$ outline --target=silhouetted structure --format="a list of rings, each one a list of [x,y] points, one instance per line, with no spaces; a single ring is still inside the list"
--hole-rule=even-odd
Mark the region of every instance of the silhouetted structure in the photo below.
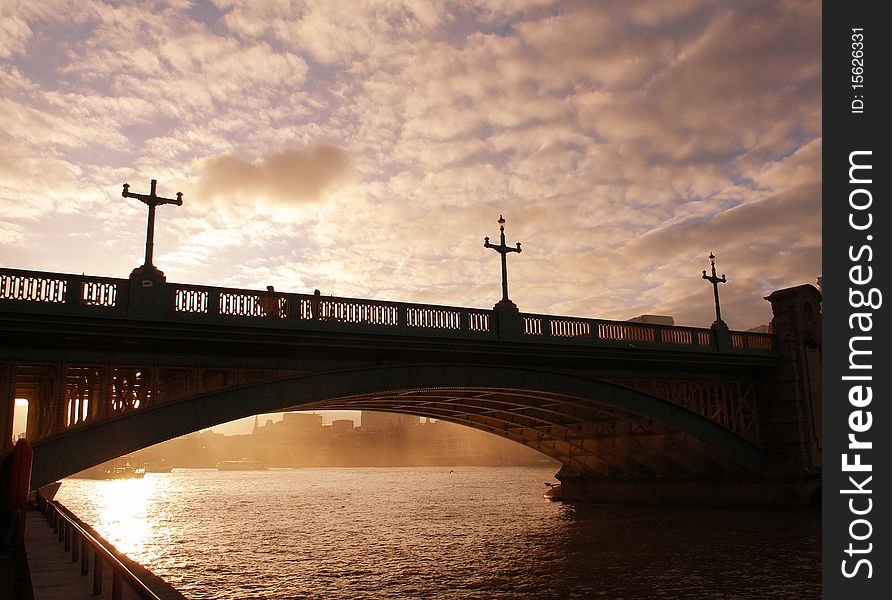
[[[361,427],[363,432],[372,433],[405,429],[420,423],[420,417],[411,415],[372,411],[362,411],[361,416]]]
[[[287,410],[374,410],[422,416],[465,425],[508,438],[561,461],[565,493],[600,497],[654,498],[652,488],[660,485],[668,501],[718,501],[720,496],[755,501],[801,501],[820,483],[819,418],[820,360],[820,293],[810,285],[779,291],[768,297],[775,315],[771,334],[730,331],[720,340],[717,329],[519,313],[511,331],[501,328],[501,311],[272,292],[285,308],[280,319],[265,318],[261,297],[271,292],[161,282],[155,286],[157,304],[133,303],[132,280],[0,269],[0,383],[5,443],[9,447],[15,397],[29,400],[27,436],[34,446],[34,485],[41,485],[122,454],[244,416]],[[314,319],[313,304],[318,303],[325,319]]]
[[[156,188],[157,182],[154,178],[150,182],[150,191],[148,195],[129,192],[129,184],[123,183],[122,196],[126,198],[135,198],[148,205],[148,214],[144,264],[136,269],[131,274],[131,279],[150,282],[159,281],[164,281],[164,274],[153,265],[153,245],[156,206],[171,204],[182,206],[182,193],[178,192],[176,199],[164,198],[156,195]]]
[[[508,298],[506,255],[522,250],[505,245],[504,218],[500,216],[500,245],[484,243],[502,256],[502,299],[491,310],[297,294],[168,283],[151,262],[155,206],[183,202],[157,197],[153,179],[149,195],[122,193],[149,205],[145,264],[126,280],[79,275],[0,269],[0,426],[4,450],[9,451],[15,398],[28,399],[27,437],[35,447],[32,485],[39,486],[123,454],[245,416],[279,411],[338,409],[390,412],[465,425],[512,440],[560,461],[563,497],[626,501],[794,503],[804,501],[820,484],[820,293],[810,285],[777,291],[767,298],[774,313],[771,334],[730,331],[721,318],[718,293],[714,256],[710,255],[714,293],[717,318],[710,329],[524,313]],[[291,417],[274,430],[297,430],[303,417]],[[317,430],[322,418],[317,415],[305,424]],[[332,435],[345,435],[345,423]]]
[[[702,278],[712,283],[714,292],[714,302],[716,318],[714,324],[719,324],[724,323],[721,317],[721,311],[719,298],[718,285],[720,283],[727,283],[724,272],[719,279],[716,274],[715,261],[715,257],[711,251],[709,255],[711,270],[711,275],[707,277],[707,271],[703,269]]]
[[[629,322],[650,324],[669,325],[673,325],[675,324],[673,316],[661,315],[643,314],[635,317],[628,320]]]
[[[500,245],[490,244],[488,235],[485,239],[484,247],[493,249],[501,255],[501,276],[502,298],[495,308],[498,309],[501,305],[516,308],[516,305],[508,298],[507,263],[506,258],[507,254],[513,252],[518,253],[522,252],[521,243],[517,242],[516,247],[510,247],[506,245],[505,229],[504,225],[506,221],[501,214],[498,221],[500,225]]]

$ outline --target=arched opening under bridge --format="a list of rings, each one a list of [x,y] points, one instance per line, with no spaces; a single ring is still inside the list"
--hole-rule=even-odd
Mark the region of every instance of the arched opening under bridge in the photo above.
[[[716,422],[670,402],[616,384],[552,371],[493,366],[432,364],[383,366],[319,372],[283,377],[209,392],[124,413],[98,423],[84,425],[36,442],[32,485],[37,487],[110,459],[166,440],[254,414],[287,410],[376,410],[405,413],[462,424],[513,440],[559,460],[579,474],[614,478],[647,476],[673,478],[738,475],[757,472],[762,455],[756,446]]]

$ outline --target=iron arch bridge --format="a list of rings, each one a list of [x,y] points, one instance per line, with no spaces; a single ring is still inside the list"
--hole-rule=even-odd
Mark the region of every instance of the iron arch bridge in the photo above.
[[[570,473],[582,478],[686,480],[700,478],[749,478],[797,472],[808,459],[807,430],[819,431],[812,414],[801,412],[813,393],[801,382],[802,357],[787,355],[787,345],[799,346],[803,303],[820,300],[808,290],[770,297],[777,326],[791,334],[738,332],[716,325],[709,329],[530,314],[498,307],[490,310],[175,284],[64,274],[0,269],[0,389],[4,389],[4,435],[8,451],[15,398],[29,400],[27,436],[34,446],[33,487],[38,486],[131,451],[240,417],[284,410],[356,409],[408,413],[466,425],[524,444],[560,461]]]
[[[623,386],[554,372],[467,365],[416,365],[361,368],[290,376],[208,392],[121,413],[112,417],[35,441],[34,485],[41,485],[128,452],[238,418],[283,410],[351,409],[396,412],[441,419],[492,433],[535,449],[586,475],[619,476],[689,476],[757,472],[762,458],[758,446],[713,420],[683,407]]]

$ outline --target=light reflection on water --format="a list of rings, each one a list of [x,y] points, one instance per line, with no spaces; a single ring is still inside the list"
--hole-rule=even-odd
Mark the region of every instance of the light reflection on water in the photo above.
[[[556,504],[543,500],[544,482],[552,480],[553,468],[462,468],[318,469],[274,470],[262,472],[218,472],[214,470],[176,470],[168,474],[147,474],[144,480],[114,481],[66,480],[57,497],[119,548],[194,598],[817,598],[820,594],[820,514],[816,511],[725,510]]]
[[[107,481],[79,481],[82,493],[91,496],[93,505],[92,520],[86,521],[104,535],[109,534],[113,537],[116,548],[129,556],[145,555],[146,551],[146,542],[150,535],[152,522],[149,516],[149,507],[151,499],[163,493],[164,482],[151,478]],[[66,487],[73,485],[66,482]]]

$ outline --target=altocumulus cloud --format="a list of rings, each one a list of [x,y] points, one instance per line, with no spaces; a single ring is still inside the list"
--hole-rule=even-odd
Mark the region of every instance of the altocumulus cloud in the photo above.
[[[253,161],[237,155],[228,155],[211,158],[204,163],[196,189],[198,202],[217,203],[232,206],[246,207],[259,202],[266,202],[277,205],[293,205],[320,201],[330,191],[346,181],[351,171],[351,162],[346,152],[331,144],[319,143],[308,147],[286,149]]]

